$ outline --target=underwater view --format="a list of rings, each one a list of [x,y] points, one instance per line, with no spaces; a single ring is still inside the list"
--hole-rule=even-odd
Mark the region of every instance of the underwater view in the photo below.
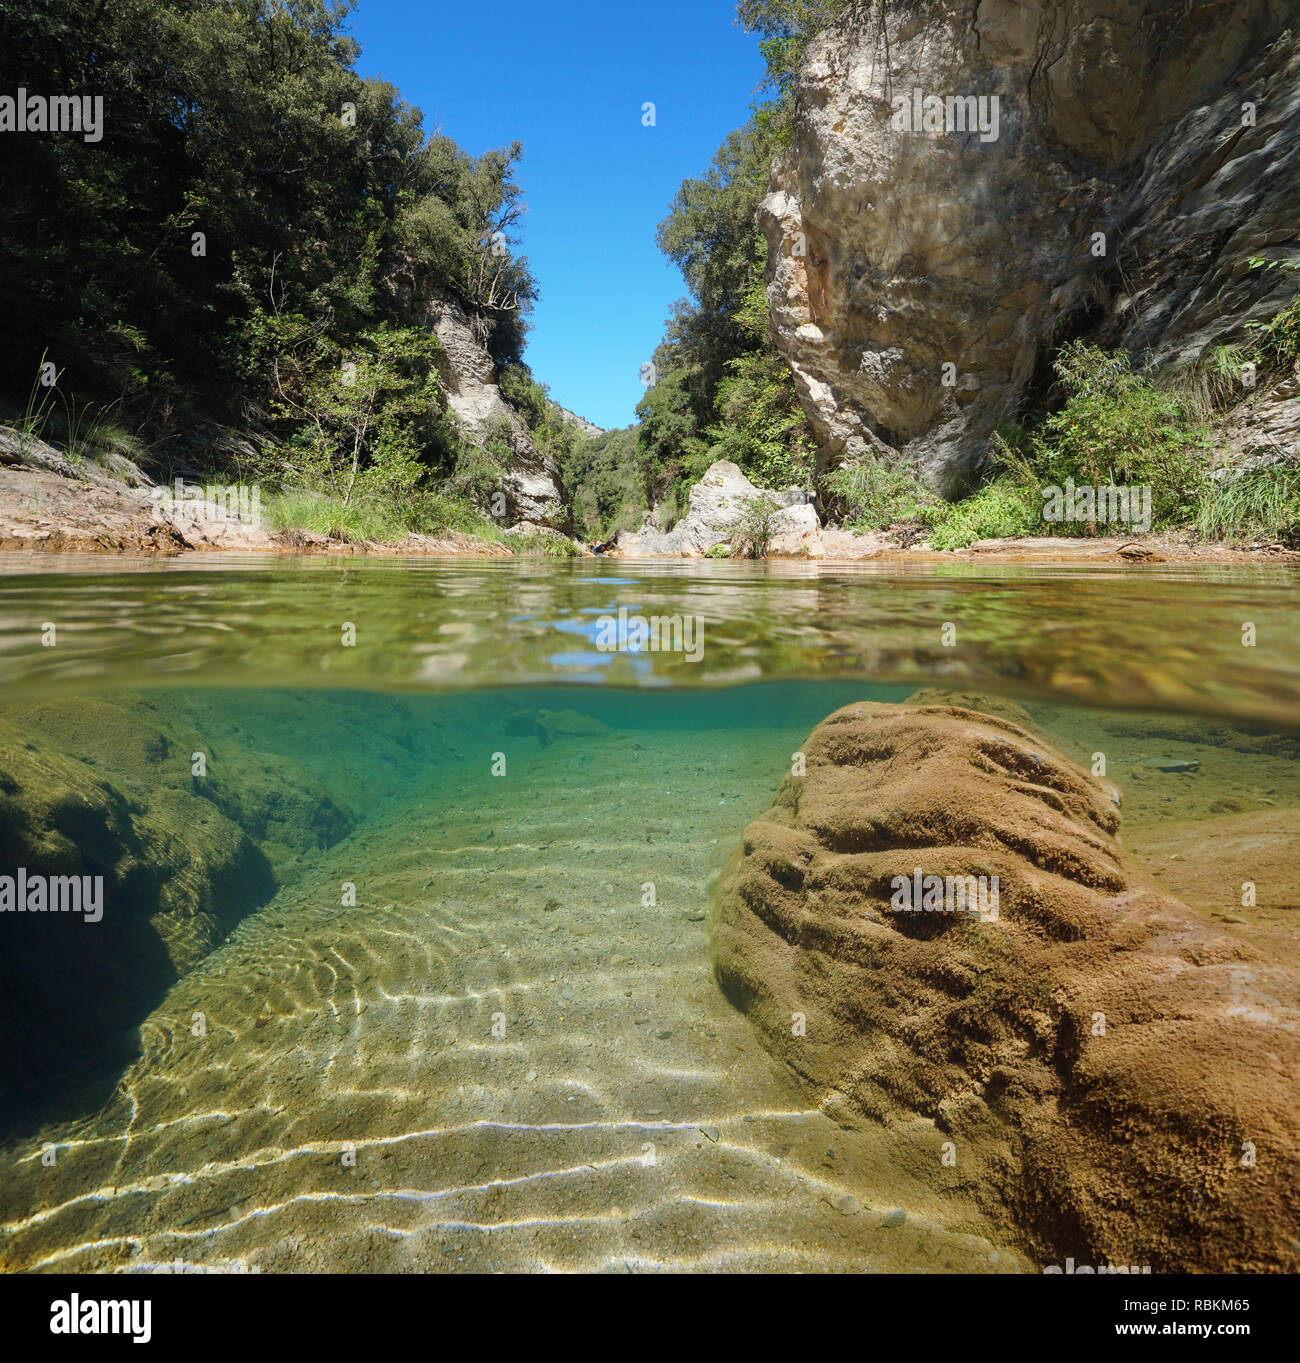
[[[1207,602],[1203,581],[1165,572],[917,571],[643,563],[159,565],[87,578],[51,557],[47,571],[1,577],[0,845],[3,859],[3,1118],[0,1253],[7,1271],[440,1272],[653,1270],[1034,1273],[1056,1263],[1123,1263],[1132,1272],[1294,1268],[1300,734],[1279,721],[1295,709],[1300,643],[1276,607],[1295,588],[1295,569],[1222,571]],[[691,621],[679,651],[600,651],[608,621]],[[897,906],[935,875],[937,900]]]

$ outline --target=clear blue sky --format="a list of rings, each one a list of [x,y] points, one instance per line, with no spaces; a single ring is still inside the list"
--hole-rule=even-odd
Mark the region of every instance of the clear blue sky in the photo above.
[[[349,27],[363,49],[357,70],[391,81],[424,114],[426,131],[440,130],[474,155],[519,139],[525,152],[517,174],[529,209],[521,230],[522,249],[541,288],[525,358],[555,400],[604,427],[628,425],[643,391],[638,372],[658,341],[672,301],[686,293],[681,275],[655,248],[654,233],[682,179],[703,173],[726,133],[743,123],[764,69],[755,38],[735,25],[734,0],[478,0],[359,0]],[[656,104],[657,127],[642,127],[642,104]]]

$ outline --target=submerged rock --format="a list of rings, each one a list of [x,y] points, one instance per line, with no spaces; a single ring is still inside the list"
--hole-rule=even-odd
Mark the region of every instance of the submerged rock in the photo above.
[[[750,824],[722,880],[713,929],[713,966],[724,992],[753,1020],[768,1048],[824,1092],[823,1104],[857,1121],[929,1118],[935,1122],[935,1175],[975,1179],[989,1214],[1008,1223],[1046,1263],[1066,1254],[1086,1263],[1151,1264],[1153,1271],[1295,1269],[1300,1216],[1296,1179],[1300,1121],[1293,1098],[1300,1061],[1300,978],[1291,955],[1225,935],[1145,879],[1122,852],[1114,793],[1014,720],[958,706],[861,703],[831,714],[804,743],[805,775],[787,775],[772,810]],[[908,908],[908,895],[928,874],[943,888],[970,886],[977,913],[960,893]]]
[[[520,711],[509,716],[506,722],[506,732],[512,736],[536,736],[540,745],[545,746],[557,739],[607,736],[613,731],[601,721],[571,709],[556,712],[543,709],[535,711]]]
[[[101,919],[80,921],[70,913],[0,912],[0,1089],[8,1118],[30,1103],[55,1099],[65,1085],[93,1079],[131,1057],[133,1029],[171,985],[195,968],[247,914],[261,906],[297,874],[304,859],[347,836],[357,820],[333,798],[322,779],[295,758],[224,737],[215,743],[154,697],[119,696],[112,700],[82,696],[9,708],[0,722],[0,875],[99,878]]]

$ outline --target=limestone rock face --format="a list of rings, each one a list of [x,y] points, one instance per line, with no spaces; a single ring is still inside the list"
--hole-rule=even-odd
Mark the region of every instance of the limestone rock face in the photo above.
[[[667,533],[648,521],[638,533],[620,532],[615,541],[619,552],[631,555],[662,555],[699,557],[716,545],[730,540],[740,530],[751,502],[762,496],[778,509],[771,522],[774,535],[801,534],[820,525],[815,512],[803,492],[795,488],[778,491],[764,490],[753,484],[733,461],[715,461],[690,492],[688,513]]]
[[[442,299],[430,305],[430,325],[443,346],[444,358],[439,370],[447,392],[448,404],[472,440],[480,443],[495,424],[507,430],[513,463],[502,484],[506,499],[506,522],[526,520],[565,530],[569,520],[568,502],[556,461],[535,446],[520,415],[504,400],[494,380],[495,369],[491,356],[475,335],[470,319],[456,302]]]
[[[551,405],[563,420],[584,435],[594,437],[605,434],[604,428],[598,426],[559,404],[552,401]]]
[[[929,1118],[935,1122],[935,1176],[971,1187],[1045,1263],[1150,1265],[1153,1271],[1295,1269],[1300,1238],[1295,1081],[1300,1071],[1300,979],[1291,942],[1221,932],[1145,879],[1120,849],[1117,795],[1019,724],[1013,706],[994,716],[955,705],[859,704],[835,712],[803,744],[807,774],[787,776],[772,810],[750,824],[722,879],[712,935],[715,972],[725,992],[754,1021],[766,1046],[820,1090],[822,1107],[847,1121]],[[994,912],[974,913],[955,896],[936,909],[899,907],[899,886],[922,875],[998,882]],[[944,1173],[943,1142],[957,1159]]]
[[[910,460],[934,485],[953,492],[982,460],[995,425],[1014,416],[1062,340],[1073,335],[1128,349],[1141,362],[1187,364],[1212,344],[1244,340],[1246,323],[1276,314],[1295,292],[1286,270],[1249,270],[1248,256],[1300,260],[1300,141],[1293,134],[1300,111],[1300,0],[1247,0],[1191,6],[1177,0],[982,0],[976,4],[917,5],[860,6],[811,44],[797,81],[794,149],[777,163],[759,218],[769,244],[768,277],[774,332],[818,437],[823,464],[871,451]],[[973,131],[959,128],[925,131],[924,97],[998,99]],[[922,130],[908,130],[919,102]]]

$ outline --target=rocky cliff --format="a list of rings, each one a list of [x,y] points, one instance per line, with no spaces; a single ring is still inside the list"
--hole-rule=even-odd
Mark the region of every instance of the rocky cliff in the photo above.
[[[1249,269],[1249,256],[1300,260],[1300,48],[1298,0],[890,0],[856,6],[810,45],[796,83],[793,147],[777,165],[759,219],[769,244],[768,275],[774,334],[818,437],[823,464],[873,451],[908,458],[935,485],[954,492],[986,456],[989,435],[1042,387],[1054,349],[1074,335],[1128,350],[1143,364],[1189,364],[1213,344],[1241,341],[1248,323],[1273,316],[1295,293],[1290,271]]]
[[[556,460],[536,447],[520,414],[506,402],[496,384],[494,362],[475,332],[471,318],[454,301],[440,300],[429,305],[429,324],[443,346],[443,358],[440,368],[449,406],[472,441],[482,443],[495,425],[507,432],[513,462],[503,481],[505,515],[497,517],[506,525],[522,521],[565,529],[570,519],[568,501]]]

